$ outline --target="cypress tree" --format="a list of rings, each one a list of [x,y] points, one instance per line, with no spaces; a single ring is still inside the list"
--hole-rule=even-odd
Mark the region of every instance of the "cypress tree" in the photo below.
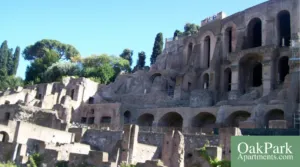
[[[7,44],[7,43],[6,39],[2,44],[0,48],[0,76],[6,76],[7,74],[7,62],[9,51]]]
[[[13,51],[13,49],[9,49],[7,57],[6,70],[7,68],[7,75],[9,76],[13,75],[14,67],[13,53],[12,55]]]
[[[155,63],[156,61],[157,56],[161,54],[163,49],[163,35],[162,33],[158,33],[156,36],[153,48],[153,51],[150,59],[151,65]]]
[[[20,51],[20,47],[18,47],[20,46],[16,47],[13,57],[14,66],[13,67],[13,75],[16,75],[19,63]]]

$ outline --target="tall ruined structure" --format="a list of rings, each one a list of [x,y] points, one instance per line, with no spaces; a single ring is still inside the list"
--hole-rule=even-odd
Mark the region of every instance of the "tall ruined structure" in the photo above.
[[[192,163],[203,163],[209,165],[195,153],[195,149],[203,147],[207,140],[210,144],[211,156],[223,159],[230,159],[230,136],[257,134],[255,135],[298,135],[300,122],[299,105],[299,79],[300,61],[299,57],[300,39],[300,0],[271,0],[226,17],[223,12],[201,22],[201,26],[198,33],[194,35],[172,39],[166,39],[163,53],[157,57],[156,63],[152,65],[150,71],[138,71],[132,74],[120,74],[114,82],[108,85],[102,85],[85,78],[66,78],[60,83],[49,83],[0,92],[0,148],[0,161],[6,160],[3,151],[18,163],[25,162],[28,157],[26,153],[37,152],[44,153],[51,163],[53,159],[67,161],[73,165],[83,161],[90,164],[101,166],[112,166],[122,163],[136,163],[140,166],[172,166],[177,167],[188,166]]]

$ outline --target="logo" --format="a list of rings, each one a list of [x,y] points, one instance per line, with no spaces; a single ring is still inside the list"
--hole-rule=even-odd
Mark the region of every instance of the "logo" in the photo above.
[[[300,136],[231,136],[231,167],[248,167],[252,166],[252,167],[256,165],[257,167],[262,166],[282,167],[283,166],[294,166],[300,163],[300,144],[297,144],[297,141],[300,141]]]

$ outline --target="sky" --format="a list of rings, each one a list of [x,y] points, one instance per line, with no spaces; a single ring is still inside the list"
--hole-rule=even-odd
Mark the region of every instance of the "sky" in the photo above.
[[[176,29],[183,31],[183,28],[186,23],[194,23],[200,25],[201,21],[206,18],[222,11],[226,13],[228,16],[258,4],[267,0],[186,0],[94,0],[53,0],[49,1],[43,0],[7,0],[1,2],[0,9],[0,43],[7,39],[9,48],[14,48],[19,45],[22,51],[27,46],[43,39],[54,39],[64,43],[73,45],[80,53],[83,57],[95,54],[100,54],[119,55],[125,48],[129,48],[134,51],[133,64],[136,65],[137,54],[142,51],[146,52],[146,65],[149,65],[155,37],[157,33],[162,32],[164,38],[171,38]],[[26,69],[30,62],[24,60],[22,55],[21,55],[17,76],[24,78]]]

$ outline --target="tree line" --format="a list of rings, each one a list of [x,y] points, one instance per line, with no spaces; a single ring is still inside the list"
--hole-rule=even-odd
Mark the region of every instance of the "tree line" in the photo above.
[[[8,48],[7,40],[3,42],[0,49],[0,92],[8,88],[12,88],[19,86],[61,81],[64,76],[85,77],[102,84],[107,84],[114,81],[119,73],[122,71],[129,73],[135,72],[139,70],[149,70],[149,67],[145,65],[147,57],[145,52],[141,51],[137,53],[138,58],[135,66],[132,69],[134,51],[128,48],[124,49],[119,56],[115,56],[106,54],[93,55],[86,57],[81,57],[80,52],[72,45],[63,43],[59,41],[50,39],[44,39],[24,48],[22,54],[25,60],[29,61],[30,65],[27,66],[25,74],[25,80],[23,80],[19,77],[15,77],[18,67],[20,52],[20,47],[16,47],[15,50]],[[161,32],[156,35],[150,57],[150,65],[153,65],[156,61],[157,57],[162,53],[164,41],[162,32]],[[173,38],[196,34],[199,30],[199,25],[187,23],[184,27],[184,31],[175,30]]]

